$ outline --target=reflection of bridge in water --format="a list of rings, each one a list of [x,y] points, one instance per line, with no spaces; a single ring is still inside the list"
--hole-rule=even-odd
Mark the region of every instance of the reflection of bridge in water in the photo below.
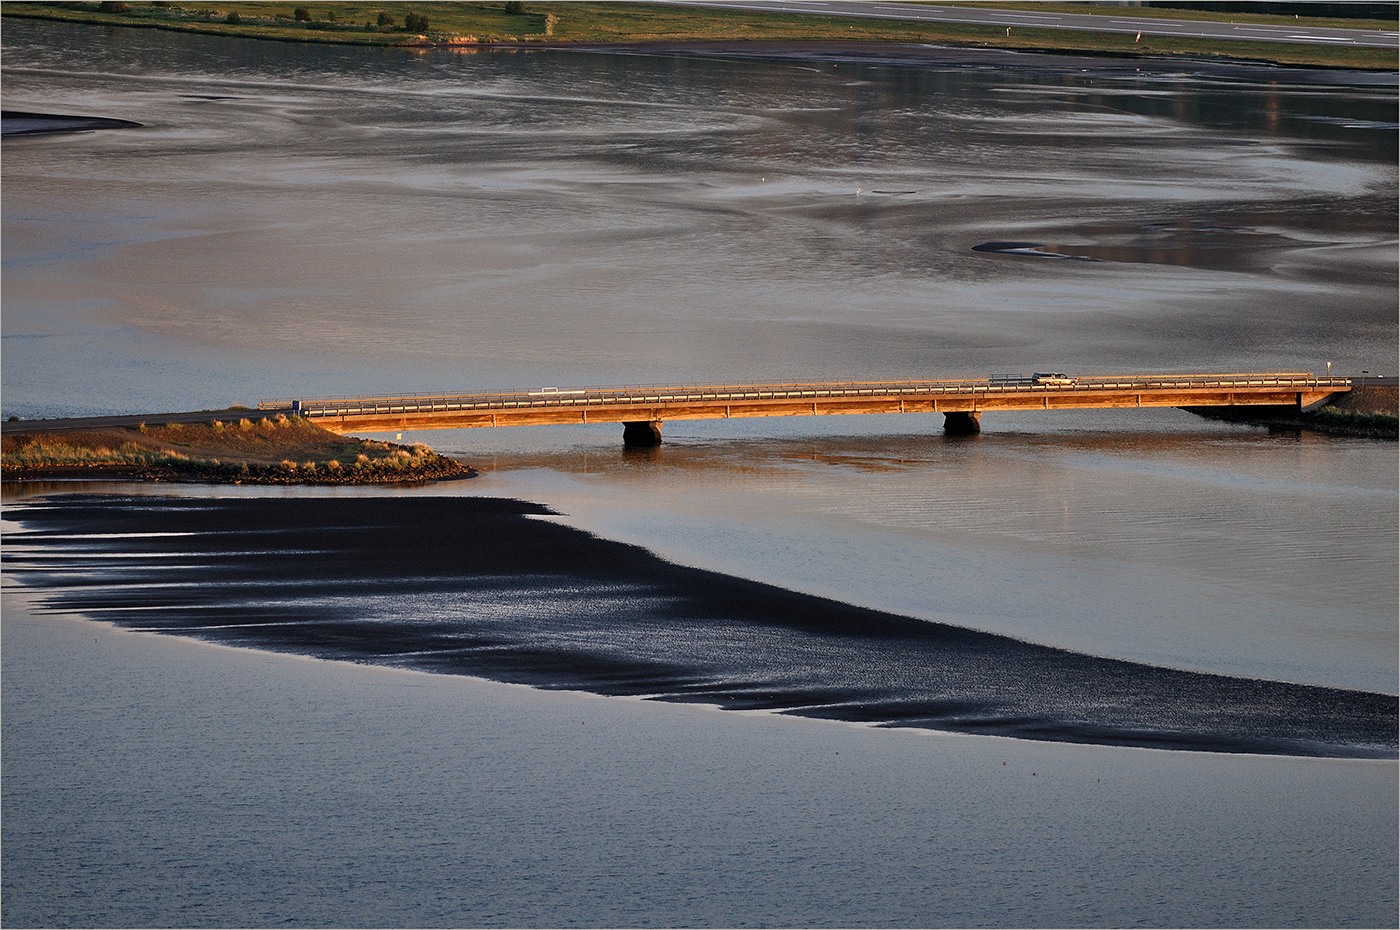
[[[1311,410],[1353,387],[1350,378],[1316,377],[1308,373],[1177,374],[1031,377],[998,377],[982,380],[953,380],[722,385],[661,385],[559,389],[483,394],[445,394],[264,400],[260,410],[294,410],[325,429],[339,433],[447,429],[551,424],[624,423],[624,443],[643,446],[660,443],[663,420],[850,414],[943,413],[945,431],[956,434],[977,433],[983,412],[1010,410],[1053,410],[1140,407],[1228,408],[1246,406]]]

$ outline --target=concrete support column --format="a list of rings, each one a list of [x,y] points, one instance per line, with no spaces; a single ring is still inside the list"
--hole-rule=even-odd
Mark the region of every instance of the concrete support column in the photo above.
[[[632,421],[624,422],[623,442],[625,447],[652,447],[660,445],[662,441],[660,420],[653,421]]]
[[[945,433],[949,435],[974,435],[980,433],[980,419],[981,413],[977,411],[944,412],[945,421],[944,426]]]

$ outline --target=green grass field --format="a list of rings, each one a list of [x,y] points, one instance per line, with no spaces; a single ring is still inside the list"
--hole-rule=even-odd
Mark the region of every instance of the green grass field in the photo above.
[[[1287,65],[1394,71],[1397,66],[1397,53],[1379,49],[1144,36],[1140,43],[1130,35],[1027,29],[957,25],[924,24],[791,14],[767,14],[616,3],[484,3],[450,2],[400,3],[226,2],[215,8],[163,3],[43,3],[5,2],[0,14],[110,25],[122,25],[287,41],[376,45],[519,44],[569,45],[755,41],[925,43],[955,46],[1144,57],[1172,56],[1255,61]],[[1291,18],[1253,14],[1208,14],[1134,7],[1133,16],[1330,26],[1369,29],[1395,29],[1396,23]],[[1072,4],[1006,3],[999,6],[1120,14],[1123,9]],[[427,26],[405,30],[406,15],[426,18]]]

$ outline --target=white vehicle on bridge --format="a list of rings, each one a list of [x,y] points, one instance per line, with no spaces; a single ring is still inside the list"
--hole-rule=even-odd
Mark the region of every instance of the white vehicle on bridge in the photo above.
[[[1064,373],[1055,373],[1037,372],[1033,375],[1035,384],[1050,385],[1073,385],[1078,383],[1078,379],[1067,375]]]

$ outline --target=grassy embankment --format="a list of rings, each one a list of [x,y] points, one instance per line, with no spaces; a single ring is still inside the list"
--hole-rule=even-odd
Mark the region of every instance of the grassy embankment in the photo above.
[[[1317,411],[1301,414],[1297,426],[1328,432],[1392,439],[1400,438],[1400,420],[1395,415],[1354,413],[1330,407],[1324,407]]]
[[[1329,405],[1310,412],[1298,414],[1296,421],[1287,425],[1330,432],[1384,439],[1400,439],[1400,391],[1397,386],[1364,384],[1339,397]]]
[[[953,46],[1135,57],[1183,57],[1254,61],[1297,66],[1395,70],[1396,54],[1383,49],[1164,37],[1145,34],[1138,42],[1133,35],[1013,28],[1008,36],[1004,27],[883,21],[811,15],[678,8],[619,3],[349,3],[224,2],[217,7],[183,7],[174,3],[28,3],[11,1],[0,8],[4,16],[29,16],[88,23],[146,27],[288,41],[402,46],[575,45],[758,41],[830,43],[839,42],[926,43]],[[1380,30],[1397,28],[1395,22],[1282,17],[1257,14],[1204,14],[1187,11],[1132,8],[1132,16],[1253,23],[1270,23]],[[1007,4],[1003,6],[1122,15],[1121,7],[1091,11],[1078,4]],[[408,13],[427,19],[425,29],[404,30]],[[309,15],[304,22],[294,18],[298,6]]]
[[[1400,422],[1395,415],[1358,413],[1327,407],[1307,412],[1284,410],[1272,413],[1258,411],[1248,412],[1234,408],[1185,408],[1192,412],[1211,419],[1250,423],[1272,429],[1295,430],[1310,430],[1332,434],[1384,440],[1400,440]]]
[[[1400,436],[1400,388],[1390,385],[1367,384],[1363,382],[1351,391],[1339,396],[1330,404],[1314,411],[1297,413],[1285,422],[1276,424],[1343,434],[1395,440]]]
[[[1304,429],[1343,435],[1392,440],[1400,439],[1400,390],[1396,386],[1365,384],[1339,397],[1329,405],[1307,412],[1286,408],[1186,408],[1208,418],[1253,423],[1269,427],[1293,430]]]
[[[396,483],[468,477],[475,473],[470,468],[420,445],[409,446],[338,436],[298,417],[279,417],[189,424],[176,423],[67,432],[4,433],[0,440],[0,473],[6,481],[69,477],[114,477],[266,484],[355,484]]]

